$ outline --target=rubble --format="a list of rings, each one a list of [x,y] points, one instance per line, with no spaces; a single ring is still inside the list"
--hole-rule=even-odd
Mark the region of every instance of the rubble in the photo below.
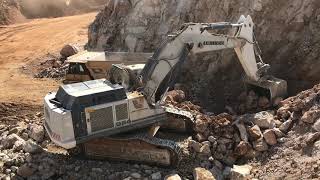
[[[182,180],[180,176],[177,174],[170,174],[172,175],[168,175],[163,179],[166,180]]]
[[[263,134],[263,136],[267,144],[272,146],[273,145],[277,144],[277,139],[275,134],[273,130],[271,129],[266,130]]]
[[[42,150],[41,146],[40,146],[33,141],[34,140],[29,139],[28,142],[27,140],[23,148],[24,151],[30,153],[37,153],[42,151]]]
[[[314,123],[313,128],[313,129],[319,132],[320,132],[320,119],[319,119]]]
[[[253,148],[258,151],[261,152],[266,151],[268,150],[268,146],[264,139],[262,138],[259,139],[253,142]]]
[[[215,178],[211,172],[203,168],[195,168],[193,172],[194,180],[215,180]]]
[[[258,125],[254,125],[254,126],[248,129],[249,134],[251,139],[254,140],[256,140],[262,137],[262,133]]]
[[[30,130],[28,136],[39,143],[41,143],[43,141],[45,133],[44,128],[42,125],[37,125],[35,124],[30,126]]]
[[[287,132],[291,126],[293,122],[290,118],[289,120],[285,121],[279,128],[282,132]]]
[[[250,174],[250,171],[251,173],[252,167],[249,165],[241,165],[243,166],[234,165],[232,169],[231,170],[230,175],[231,173],[230,177],[231,175],[230,179],[233,180],[246,180],[251,178],[249,178]]]
[[[66,58],[58,55],[52,54],[47,54],[46,56],[42,58],[41,63],[37,65],[38,69],[36,74],[35,72],[34,78],[47,78],[60,79],[64,78],[69,67],[69,65],[66,61],[65,63]]]
[[[301,118],[302,121],[308,123],[313,124],[316,120],[320,118],[320,110],[316,109],[314,110],[310,110],[306,112],[305,112]]]
[[[273,128],[274,126],[274,118],[273,114],[270,114],[272,113],[265,111],[261,111],[263,112],[259,112],[253,115],[252,119],[250,119],[254,124],[259,126],[259,127],[264,129]]]
[[[61,66],[56,68],[50,67],[45,69],[41,71],[33,77],[38,78],[51,78],[60,79],[64,78],[68,69],[68,64],[64,64],[66,65],[61,65]]]

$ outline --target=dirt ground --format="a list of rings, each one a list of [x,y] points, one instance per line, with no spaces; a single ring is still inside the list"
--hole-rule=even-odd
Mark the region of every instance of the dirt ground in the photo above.
[[[30,75],[25,74],[21,72],[25,65],[33,62],[49,53],[58,52],[65,44],[69,43],[84,44],[87,40],[87,29],[89,24],[94,20],[96,13],[90,13],[88,14],[50,19],[36,19],[22,24],[18,24],[0,27],[0,85],[0,102],[19,102],[35,104],[42,104],[42,100],[45,94],[52,90],[55,90],[58,85],[56,81],[49,79],[35,79]]]

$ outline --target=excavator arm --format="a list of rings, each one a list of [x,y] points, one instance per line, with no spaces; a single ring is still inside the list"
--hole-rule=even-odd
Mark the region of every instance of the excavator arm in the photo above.
[[[238,22],[234,24],[224,22],[218,23],[192,23],[184,24],[180,30],[173,35],[170,35],[168,40],[165,41],[155,52],[142,71],[140,78],[142,82],[144,95],[150,104],[155,105],[160,99],[159,94],[162,95],[167,91],[168,83],[164,82],[165,81],[171,82],[175,76],[178,68],[185,60],[188,54],[191,53],[195,54],[232,48],[234,49],[246,75],[246,81],[255,86],[261,87],[269,91],[269,96],[271,100],[278,96],[284,96],[286,93],[286,82],[272,77],[265,78],[264,73],[269,66],[269,65],[262,62],[260,55],[256,55],[255,48],[256,43],[253,32],[254,24],[250,16],[241,16]],[[222,30],[225,29],[232,29],[235,33],[229,37],[229,35],[212,33],[209,31],[216,30]],[[258,62],[255,56],[259,57]],[[267,82],[259,82],[262,80]]]

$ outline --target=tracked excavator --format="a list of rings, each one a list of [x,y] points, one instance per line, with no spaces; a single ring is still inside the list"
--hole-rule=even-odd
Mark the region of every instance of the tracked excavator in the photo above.
[[[44,99],[45,127],[52,141],[63,148],[70,149],[80,147],[86,156],[92,158],[108,158],[169,166],[176,165],[179,161],[180,146],[172,140],[155,138],[155,135],[160,126],[166,121],[169,115],[181,115],[192,122],[194,116],[189,112],[167,106],[162,103],[166,93],[173,84],[179,69],[189,53],[195,54],[233,48],[245,72],[245,82],[251,87],[260,89],[267,94],[271,101],[278,97],[285,97],[287,85],[285,81],[266,74],[269,65],[263,62],[258,52],[257,43],[253,33],[254,25],[250,16],[241,16],[237,23],[220,22],[216,23],[186,23],[176,32],[168,37],[168,40],[164,41],[148,61],[139,75],[133,75],[123,65],[115,65],[110,73],[111,81],[101,79],[66,85],[61,85],[58,91],[47,94]],[[227,35],[216,31],[233,30],[233,35]]]

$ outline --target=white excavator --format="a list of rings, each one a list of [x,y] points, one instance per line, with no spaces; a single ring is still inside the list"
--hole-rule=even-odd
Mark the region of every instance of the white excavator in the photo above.
[[[101,79],[66,85],[61,85],[58,91],[47,94],[44,99],[45,127],[52,141],[63,148],[70,149],[81,147],[86,156],[94,158],[107,158],[134,161],[168,166],[177,164],[179,160],[179,154],[180,150],[178,144],[173,141],[154,137],[159,128],[167,119],[168,115],[173,114],[184,116],[192,120],[192,114],[165,106],[162,102],[167,91],[173,86],[176,75],[182,63],[186,60],[189,53],[195,54],[233,48],[245,72],[245,82],[251,87],[262,90],[273,101],[276,97],[286,97],[287,85],[285,81],[266,74],[269,65],[264,63],[258,53],[256,40],[253,33],[254,25],[250,16],[241,16],[237,23],[220,22],[216,23],[186,23],[176,32],[168,37],[154,53],[143,68],[141,74],[135,75],[123,65],[115,65],[110,76],[112,81]],[[219,34],[218,31],[233,30],[233,35]],[[147,127],[152,127],[150,131],[144,131]]]

